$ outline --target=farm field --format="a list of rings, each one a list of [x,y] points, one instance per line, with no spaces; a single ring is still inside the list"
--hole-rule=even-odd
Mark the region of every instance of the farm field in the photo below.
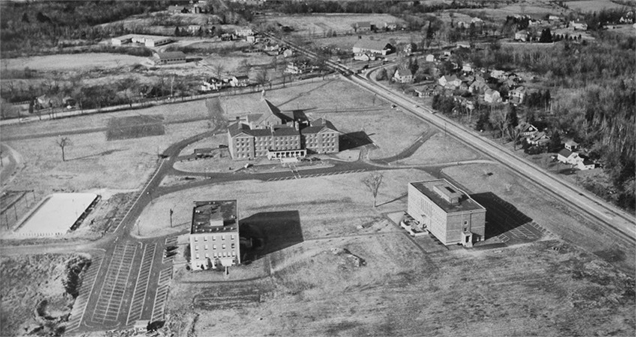
[[[564,4],[570,9],[575,11],[579,11],[584,13],[589,12],[598,12],[604,9],[623,9],[627,7],[609,0],[583,0],[581,1],[569,1]],[[634,4],[632,2],[632,7]]]
[[[607,260],[632,275],[634,272],[633,259],[627,257],[636,255],[636,248],[632,246],[626,246],[603,234],[601,229],[594,223],[583,218],[574,210],[564,207],[560,201],[539,191],[523,179],[494,164],[475,164],[444,168],[442,172],[468,190],[467,193],[478,193],[491,192],[500,198],[513,205],[537,223],[551,232],[600,256],[610,256]]]
[[[311,40],[315,45],[321,47],[325,47],[329,46],[339,48],[343,50],[352,51],[353,46],[360,40],[369,40],[372,38],[375,40],[387,41],[392,40],[396,43],[406,43],[412,41],[419,43],[421,40],[421,35],[414,33],[406,33],[398,31],[396,32],[391,32],[371,34],[364,34],[344,35],[333,37],[316,38]],[[388,55],[392,58],[395,54]],[[358,37],[361,36],[361,39]]]
[[[358,22],[369,22],[381,28],[384,27],[384,23],[398,23],[402,20],[388,14],[316,14],[311,16],[293,15],[285,15],[281,16],[265,17],[266,22],[272,22],[293,27],[296,34],[323,36],[326,32],[333,31],[339,34],[348,33],[353,34],[354,32],[352,25]]]
[[[40,56],[21,58],[3,59],[1,63],[2,69],[19,70],[23,70],[28,67],[33,70],[43,71],[60,70],[71,70],[75,71],[79,69],[87,70],[93,68],[115,68],[137,64],[147,60],[147,58],[121,54],[97,53],[85,53],[81,54],[67,54]]]
[[[551,336],[601,334],[628,336],[634,333],[632,309],[634,304],[633,280],[592,255],[587,254],[557,240],[545,241],[503,249],[480,251],[462,249],[429,253],[421,251],[400,232],[315,241],[309,240],[273,253],[271,258],[275,276],[261,280],[241,283],[241,289],[232,289],[225,285],[195,285],[176,282],[171,289],[168,312],[175,312],[175,324],[187,320],[190,315],[199,315],[193,327],[196,335],[214,335],[243,336],[259,330],[259,335],[276,335],[329,336],[333,335],[402,336],[422,335],[449,336],[523,336],[532,335]],[[364,259],[367,266],[356,267],[342,254],[336,255],[330,249],[344,249]],[[202,297],[212,306],[197,305]]]

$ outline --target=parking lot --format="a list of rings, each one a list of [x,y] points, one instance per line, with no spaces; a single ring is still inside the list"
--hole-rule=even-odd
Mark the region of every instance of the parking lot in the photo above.
[[[172,278],[172,266],[171,266],[162,270],[159,275],[157,291],[155,297],[153,309],[152,311],[151,322],[164,320],[165,310],[165,306],[168,295],[170,279]]]
[[[154,257],[156,252],[157,245],[156,243],[144,244],[144,249],[142,255],[142,262],[138,274],[135,288],[133,294],[132,301],[128,315],[126,325],[132,324],[137,320],[141,319],[142,313],[149,284],[150,274],[152,270]]]
[[[79,292],[79,294],[75,301],[67,327],[67,331],[73,331],[80,327],[86,308],[94,287],[98,272],[100,269],[103,260],[101,256],[93,256],[91,265],[84,276],[83,282]]]

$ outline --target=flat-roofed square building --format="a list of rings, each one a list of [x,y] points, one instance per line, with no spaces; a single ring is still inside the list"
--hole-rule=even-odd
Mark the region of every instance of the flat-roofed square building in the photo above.
[[[462,191],[444,179],[437,180],[408,183],[408,208],[407,213],[417,221],[426,226],[427,230],[445,245],[460,244],[471,248],[473,243],[485,240],[486,209]]]
[[[240,264],[240,249],[239,226],[237,204],[237,200],[223,200],[221,201],[196,201],[193,210],[192,225],[190,237],[191,269],[195,270],[214,269],[222,267],[227,267]]]

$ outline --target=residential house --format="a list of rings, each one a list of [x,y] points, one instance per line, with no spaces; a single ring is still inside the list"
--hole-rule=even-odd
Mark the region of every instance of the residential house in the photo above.
[[[370,22],[369,22],[363,21],[365,22],[358,22],[354,23],[354,28],[355,32],[367,32],[372,30],[372,26]]]
[[[432,54],[427,54],[425,58],[425,61],[428,62],[435,62],[435,56]]]
[[[571,22],[570,25],[575,31],[578,30],[582,30],[584,31],[588,29],[588,27],[586,23],[582,22]]]
[[[564,148],[570,151],[575,151],[578,149],[579,145],[579,144],[572,140],[568,140],[564,145]]]
[[[544,146],[548,144],[550,140],[546,133],[544,132],[538,132],[531,135],[531,136],[526,139],[528,143],[528,144],[538,146]]]
[[[522,30],[515,33],[514,38],[515,41],[522,41],[524,42],[528,40],[529,34],[526,30]]]
[[[196,201],[193,209],[191,230],[189,239],[190,243],[190,266],[192,270],[197,270],[214,269],[233,266],[241,263],[239,228],[237,200],[219,200],[217,201]]]
[[[454,75],[447,75],[443,76],[438,79],[438,83],[445,88],[453,90],[458,88],[461,85],[462,81]]]
[[[557,155],[557,160],[560,162],[567,164],[574,165],[578,165],[578,163],[583,161],[583,158],[579,157],[579,153],[563,148],[565,149],[560,150]]]
[[[282,53],[283,57],[287,58],[293,56],[293,54],[294,54],[292,49],[288,48],[289,49],[285,49]]]
[[[519,124],[516,128],[519,133],[520,136],[525,138],[533,135],[539,131],[536,127],[531,124],[526,122],[523,122]]]
[[[410,69],[405,69],[399,68],[395,73],[393,77],[394,81],[398,83],[412,83],[413,81],[413,74]]]
[[[526,90],[525,87],[521,86],[509,91],[509,100],[514,104],[522,104],[526,94]]]
[[[246,75],[240,75],[238,76],[234,76],[230,77],[228,82],[231,87],[244,87],[249,85],[249,77]]]
[[[361,53],[380,55],[384,56],[388,54],[393,51],[393,46],[389,43],[379,40],[375,40],[361,39],[354,45],[352,49],[354,54],[363,54]]]
[[[462,244],[466,247],[472,247],[473,243],[485,240],[486,226],[486,209],[474,200],[466,193],[444,179],[418,182],[408,183],[408,204],[407,213],[424,228],[439,240],[444,245]]]
[[[483,20],[477,17],[475,17],[471,19],[471,23],[475,23],[475,24],[479,23],[483,23]]]
[[[548,17],[548,21],[559,21],[562,19],[559,16],[555,15],[549,15]]]
[[[354,56],[354,60],[365,61],[375,60],[375,56],[372,54],[361,53],[359,54],[355,54]]]
[[[490,103],[500,103],[502,100],[499,92],[495,90],[491,89],[487,89],[484,94],[484,101]]]
[[[385,30],[387,30],[392,31],[397,29],[398,28],[398,24],[395,22],[385,22],[384,25]]]
[[[462,65],[462,71],[468,73],[472,73],[473,71],[472,65],[470,63],[466,62],[465,61]]]
[[[500,80],[505,80],[507,77],[504,70],[495,70],[497,69],[490,71],[490,77]]]
[[[278,51],[280,48],[281,47],[277,44],[269,44],[269,43],[263,48],[265,52],[266,51]]]
[[[235,35],[239,37],[243,37],[252,36],[254,35],[254,31],[251,28],[247,27],[240,27],[235,29]]]
[[[483,80],[476,80],[469,85],[468,91],[473,94],[480,94],[485,92],[485,91],[489,89],[488,85]]]
[[[583,159],[583,160],[578,162],[576,166],[579,170],[588,170],[593,169],[597,166],[596,165],[593,161],[586,157],[581,155],[581,156]]]

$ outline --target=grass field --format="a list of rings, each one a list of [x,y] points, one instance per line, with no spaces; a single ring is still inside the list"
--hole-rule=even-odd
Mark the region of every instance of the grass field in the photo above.
[[[57,137],[51,137],[10,142],[7,143],[22,155],[24,162],[18,169],[18,173],[8,188],[17,189],[35,189],[36,200],[54,191],[81,191],[104,188],[117,189],[135,189],[140,187],[157,165],[158,155],[174,142],[210,130],[202,122],[167,125],[165,136],[155,136],[132,139],[107,141],[105,132],[92,133],[68,136],[72,144],[66,147],[66,161],[62,161],[60,148],[56,144]]]
[[[379,207],[375,210],[372,206],[373,198],[361,181],[368,173],[340,175],[274,182],[245,181],[219,184],[168,194],[157,199],[143,211],[139,221],[141,236],[156,236],[189,228],[191,222],[193,201],[210,200],[238,199],[239,219],[243,220],[259,213],[298,211],[300,218],[300,226],[305,239],[329,236],[335,236],[391,230],[391,228],[382,214],[406,210],[406,191],[408,182],[433,178],[429,175],[419,170],[384,171],[385,178],[377,199]],[[175,227],[171,230],[167,209],[173,209],[173,223]]]
[[[452,138],[444,135],[443,130],[435,134],[429,139],[411,156],[400,161],[399,163],[415,165],[423,165],[454,162],[459,161],[476,159],[480,156],[477,152],[459,143]]]

